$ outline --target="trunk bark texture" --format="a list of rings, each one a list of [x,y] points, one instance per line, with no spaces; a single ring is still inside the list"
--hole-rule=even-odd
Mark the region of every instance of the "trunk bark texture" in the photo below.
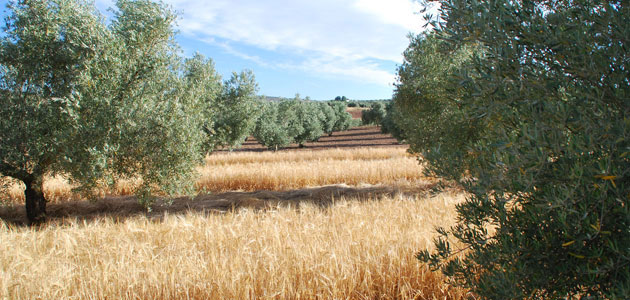
[[[46,218],[46,201],[43,192],[43,184],[41,180],[25,180],[24,182],[26,187],[25,192],[26,212],[29,224],[34,225],[44,222]]]

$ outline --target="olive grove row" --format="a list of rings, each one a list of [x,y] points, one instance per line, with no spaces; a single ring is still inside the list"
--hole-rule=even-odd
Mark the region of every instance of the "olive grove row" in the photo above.
[[[351,119],[342,104],[318,104],[298,99],[277,103],[260,100],[256,95],[257,85],[252,71],[235,72],[225,81],[215,70],[213,61],[199,54],[184,59],[175,40],[174,22],[177,17],[166,4],[149,0],[118,0],[109,23],[88,0],[30,0],[10,2],[3,34],[0,38],[0,169],[0,188],[7,185],[3,178],[11,177],[25,184],[26,211],[30,223],[39,223],[45,219],[46,203],[42,189],[45,176],[63,174],[87,196],[97,186],[113,183],[120,178],[141,178],[142,184],[137,191],[140,201],[148,205],[156,192],[172,195],[192,192],[193,171],[206,154],[216,149],[238,147],[252,132],[267,147],[276,149],[290,143],[316,140],[321,134],[349,128]]]

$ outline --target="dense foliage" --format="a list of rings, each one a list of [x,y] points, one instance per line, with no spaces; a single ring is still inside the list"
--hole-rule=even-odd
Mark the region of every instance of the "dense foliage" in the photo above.
[[[292,138],[290,137],[285,123],[279,110],[279,105],[273,102],[261,102],[261,116],[257,119],[255,128],[253,134],[257,141],[267,148],[276,150],[280,147],[288,145],[292,142]]]
[[[321,126],[324,133],[328,134],[332,134],[338,117],[333,108],[327,103],[319,103],[320,117]]]
[[[404,54],[405,62],[400,66],[398,74],[400,82],[397,86],[393,100],[393,108],[400,116],[393,121],[405,134],[405,141],[410,144],[411,150],[422,155],[430,163],[427,167],[427,172],[438,173],[450,172],[447,177],[458,179],[470,168],[468,159],[475,160],[468,153],[468,145],[473,143],[483,130],[474,118],[469,118],[463,106],[466,100],[470,99],[468,86],[460,86],[459,73],[466,72],[471,78],[475,74],[471,66],[476,47],[465,45],[452,49],[435,33],[427,36],[421,35],[411,38],[409,47]]]
[[[352,124],[352,117],[346,110],[344,104],[323,103],[301,100],[297,95],[296,98],[291,100],[284,100],[280,102],[263,102],[261,115],[257,120],[253,135],[261,144],[270,149],[278,150],[278,148],[287,146],[292,143],[296,143],[303,147],[305,142],[316,141],[325,133],[331,135],[333,131],[345,130],[356,124]]]
[[[352,122],[352,117],[346,110],[346,105],[341,102],[331,102],[330,104],[336,116],[336,120],[333,126],[333,131],[343,131],[348,129],[354,125]],[[329,135],[332,135],[332,132],[329,132]]]
[[[480,296],[491,299],[556,299],[568,297],[630,299],[630,124],[630,94],[628,40],[630,29],[630,9],[625,1],[476,1],[452,0],[441,2],[441,18],[434,22],[436,33],[413,38],[400,68],[395,103],[403,115],[398,123],[403,128],[413,151],[420,154],[427,163],[427,172],[460,182],[470,196],[458,208],[459,222],[449,229],[441,229],[436,252],[422,251],[418,257],[439,268],[456,281],[471,288]],[[451,238],[455,238],[464,249],[455,248]]]
[[[403,143],[407,140],[405,132],[402,127],[399,123],[403,123],[405,119],[406,120],[410,120],[408,118],[404,118],[401,112],[398,107],[394,105],[394,102],[388,102],[385,107],[385,115],[381,122],[381,130],[383,133],[390,134],[400,142]],[[412,125],[409,124],[405,124],[404,127],[408,128]]]
[[[219,146],[231,148],[239,147],[254,130],[255,123],[260,113],[256,94],[258,87],[254,75],[251,71],[244,71],[239,74],[233,73],[231,78],[224,82],[221,94],[209,103],[212,111],[206,118],[214,123],[209,131],[209,146],[206,151],[212,151],[215,147]]]
[[[310,142],[318,140],[324,132],[322,126],[322,120],[324,116],[320,109],[318,104],[313,102],[303,102],[298,99],[299,103],[296,108],[297,108],[296,114],[303,130],[301,134],[296,135],[294,139],[302,148],[305,142]]]
[[[137,192],[141,201],[148,205],[156,192],[172,195],[191,191],[193,170],[204,154],[203,143],[208,139],[203,129],[215,123],[206,117],[213,116],[211,107],[218,96],[240,99],[249,95],[251,88],[241,92],[241,86],[252,86],[253,76],[241,75],[223,87],[211,61],[199,56],[183,61],[178,54],[179,50],[174,40],[174,15],[166,5],[146,0],[119,0],[109,26],[91,3],[81,0],[27,0],[11,2],[0,48],[0,174],[22,181],[25,185],[27,215],[31,223],[41,222],[45,217],[46,201],[42,192],[44,176],[62,174],[79,186],[79,190],[89,193],[96,185],[112,183],[121,178],[140,178],[142,183]],[[227,135],[228,142],[239,139]]]
[[[366,111],[363,111],[362,115],[361,116],[362,123],[366,125],[371,124],[376,125],[380,125],[385,117],[386,113],[385,109],[382,103],[376,102],[372,104],[371,103],[370,109]]]

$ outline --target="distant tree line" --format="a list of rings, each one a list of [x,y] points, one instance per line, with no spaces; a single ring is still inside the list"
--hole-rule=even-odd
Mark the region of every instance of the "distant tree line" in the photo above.
[[[278,102],[260,102],[260,108],[261,114],[257,121],[252,135],[263,145],[268,148],[276,150],[292,143],[298,143],[302,148],[305,142],[317,141],[324,134],[332,135],[333,131],[341,131],[350,128],[353,124],[351,115],[346,111],[346,107],[343,103],[333,102],[317,102],[302,100],[297,95],[295,99]]]

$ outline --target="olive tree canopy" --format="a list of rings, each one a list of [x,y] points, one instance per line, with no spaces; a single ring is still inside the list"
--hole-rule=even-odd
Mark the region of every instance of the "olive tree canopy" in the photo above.
[[[627,1],[509,1],[501,0],[485,1],[445,0],[441,2],[441,17],[435,21],[435,36],[413,39],[399,72],[400,81],[394,98],[405,120],[398,125],[423,124],[405,132],[411,148],[427,162],[427,172],[459,182],[468,194],[467,200],[457,206],[458,222],[453,227],[440,229],[435,251],[422,251],[418,257],[437,267],[457,282],[471,288],[481,297],[491,299],[630,299],[630,155],[630,57],[628,49],[630,26],[630,8]],[[437,67],[432,58],[444,57],[444,67]],[[469,47],[471,55],[459,55]]]
[[[189,93],[182,74],[186,74],[174,40],[173,23],[175,16],[168,7],[156,2],[119,0],[110,25],[106,25],[104,19],[89,2],[78,0],[25,0],[9,3],[10,12],[0,47],[0,174],[18,179],[25,184],[27,216],[30,222],[41,222],[45,217],[45,199],[41,188],[46,175],[63,174],[86,191],[98,184],[110,182],[116,178],[138,177],[143,183],[137,192],[142,200],[150,200],[149,195],[157,191],[168,194],[180,193],[191,187],[190,177],[194,165],[200,160],[202,139],[201,120],[204,103]]]

